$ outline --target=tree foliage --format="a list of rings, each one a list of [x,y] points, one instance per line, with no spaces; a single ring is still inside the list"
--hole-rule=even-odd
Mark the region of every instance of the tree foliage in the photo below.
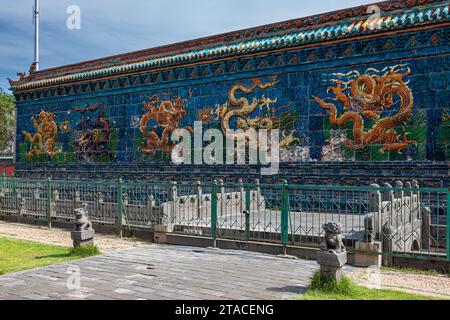
[[[14,114],[15,104],[15,100],[14,96],[7,93],[0,89],[0,153],[13,153],[14,131],[14,127],[15,119]]]

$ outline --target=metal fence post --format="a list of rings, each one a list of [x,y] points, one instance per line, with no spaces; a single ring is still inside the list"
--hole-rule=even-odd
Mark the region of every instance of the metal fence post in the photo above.
[[[211,235],[213,242],[213,247],[216,247],[217,243],[216,244],[217,232],[217,228],[218,202],[218,198],[217,194],[218,190],[218,184],[217,180],[214,180],[212,184],[211,195]]]
[[[283,247],[283,254],[286,255],[287,253],[287,247],[289,239],[289,232],[288,234],[289,226],[289,201],[288,182],[286,181],[282,184],[281,189],[281,240]]]
[[[447,220],[446,239],[446,245],[447,261],[450,261],[450,190],[447,190]]]
[[[117,186],[117,202],[118,212],[116,224],[116,231],[121,239],[123,235],[122,231],[123,227],[123,207],[124,209],[123,202],[123,180],[119,179]]]
[[[245,198],[245,241],[249,241],[250,224],[251,206],[251,191],[249,186],[246,187]]]
[[[51,178],[49,177],[46,182],[47,201],[46,202],[46,210],[47,224],[49,229],[53,228],[52,227],[52,214],[51,210],[52,192],[52,185]]]

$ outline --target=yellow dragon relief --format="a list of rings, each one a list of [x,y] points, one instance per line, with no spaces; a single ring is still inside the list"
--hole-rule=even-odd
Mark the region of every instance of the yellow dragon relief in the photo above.
[[[258,78],[253,78],[250,87],[240,83],[232,86],[228,94],[228,102],[217,108],[213,114],[215,114],[215,121],[221,121],[221,126],[224,133],[230,138],[235,138],[239,139],[247,137],[245,131],[254,129],[255,131],[262,130],[271,130],[278,129],[282,126],[281,119],[285,120],[289,117],[289,113],[284,114],[279,118],[268,116],[264,116],[253,118],[248,118],[258,107],[260,111],[266,108],[266,112],[274,114],[275,110],[272,110],[272,105],[277,103],[278,99],[273,100],[264,96],[260,98],[253,98],[251,104],[248,99],[244,97],[238,98],[236,96],[239,91],[245,94],[251,94],[257,89],[267,89],[277,84],[276,77],[273,77],[271,81],[264,83]],[[300,143],[300,139],[295,137],[296,130],[289,132],[285,129],[281,134],[280,148],[287,148],[292,145]],[[230,123],[233,118],[237,118],[236,123],[237,129],[244,131],[235,133],[231,127]]]
[[[25,138],[30,144],[30,151],[26,154],[30,160],[36,155],[48,154],[52,158],[56,156],[59,151],[55,149],[55,145],[58,141],[58,128],[56,123],[54,120],[54,116],[51,112],[41,111],[39,115],[39,120],[33,117],[34,128],[38,131],[33,136],[29,133],[24,131],[23,134]]]
[[[140,150],[147,156],[155,154],[158,150],[170,154],[176,145],[174,144],[170,144],[170,135],[179,128],[181,119],[188,113],[185,107],[188,100],[176,96],[173,100],[164,100],[160,101],[160,97],[156,95],[150,98],[150,102],[144,104],[146,107],[147,113],[141,118],[140,125],[140,132],[144,135],[145,139],[144,143]],[[157,132],[148,130],[148,124],[152,119],[156,121],[159,126],[163,128],[162,138],[158,136]],[[190,132],[194,131],[189,127],[185,127],[184,129]]]
[[[329,120],[331,125],[337,127],[342,127],[348,123],[353,122],[353,132],[354,140],[347,139],[345,143],[348,148],[352,150],[357,150],[362,149],[369,145],[378,144],[383,144],[380,151],[383,153],[387,151],[403,152],[411,145],[417,143],[414,141],[410,141],[406,132],[401,137],[393,128],[403,124],[410,119],[413,112],[414,100],[412,92],[403,78],[411,74],[409,67],[406,72],[402,73],[397,72],[395,67],[382,76],[364,74],[349,82],[350,88],[340,81],[336,81],[337,85],[328,89],[333,92],[336,97],[334,100],[343,104],[345,112],[342,116],[338,117],[338,113],[336,105],[332,103],[328,103],[314,95],[313,98],[322,108],[329,111]],[[382,118],[381,116],[384,111],[394,106],[394,95],[399,98],[400,105],[399,112],[392,116]],[[372,128],[368,131],[364,130],[364,120],[363,116],[376,122]]]
[[[253,83],[249,86],[245,86],[244,84],[235,84],[230,90],[228,96],[228,102],[221,106],[215,111],[216,121],[221,120],[222,130],[228,135],[226,136],[239,138],[243,133],[233,133],[234,130],[230,127],[230,122],[232,118],[237,117],[237,129],[245,130],[254,129],[265,129],[269,130],[277,128],[277,122],[269,117],[260,117],[252,119],[246,118],[250,115],[258,108],[261,110],[265,107],[269,110],[271,105],[277,102],[277,99],[273,100],[264,96],[264,95],[259,99],[255,97],[250,104],[248,99],[244,97],[238,98],[236,96],[237,92],[240,91],[246,94],[251,94],[257,89],[266,89],[275,85],[277,82],[273,80],[267,83],[263,84],[260,79],[252,79]]]

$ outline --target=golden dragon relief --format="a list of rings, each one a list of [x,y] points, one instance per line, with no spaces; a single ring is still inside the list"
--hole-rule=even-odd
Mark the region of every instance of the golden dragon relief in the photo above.
[[[30,144],[30,151],[26,154],[30,160],[36,155],[48,154],[52,158],[56,156],[59,151],[55,149],[55,145],[58,141],[58,128],[56,123],[54,120],[54,116],[51,112],[41,111],[39,115],[39,120],[33,117],[34,128],[38,131],[33,136],[29,133],[24,131],[23,134],[25,138]]]
[[[146,155],[155,154],[155,152],[159,150],[170,154],[175,146],[170,144],[170,137],[173,132],[179,128],[181,119],[185,116],[187,112],[185,106],[188,100],[176,96],[173,100],[164,100],[160,101],[160,97],[156,95],[150,98],[150,102],[146,103],[145,104],[147,112],[141,119],[140,124],[140,132],[144,135],[145,139],[144,145],[141,147],[141,151]],[[160,138],[157,132],[148,130],[148,124],[151,120],[155,120],[158,125],[164,129],[162,135]],[[183,129],[193,132],[189,126]]]
[[[258,89],[267,89],[274,86],[278,83],[274,77],[269,82],[263,83],[259,78],[254,78],[251,85],[247,86],[241,83],[236,84],[232,86],[228,94],[228,101],[224,104],[218,107],[213,114],[215,114],[215,121],[220,121],[223,132],[230,138],[240,138],[245,137],[247,131],[253,129],[256,131],[261,130],[267,130],[282,129],[280,146],[285,149],[291,145],[300,143],[300,139],[295,137],[296,130],[291,130],[288,134],[288,129],[297,119],[292,120],[289,111],[279,116],[275,116],[276,111],[271,107],[278,102],[278,99],[271,99],[263,95],[259,98],[254,97],[251,102],[245,97],[238,98],[237,95],[240,92],[244,94],[252,94]],[[265,111],[265,115],[257,117],[251,118],[251,116],[256,110]],[[244,131],[235,133],[230,123],[236,117],[236,129]]]
[[[236,96],[237,92],[240,91],[245,94],[251,94],[257,89],[266,89],[275,85],[277,82],[274,80],[267,83],[262,83],[260,79],[252,79],[253,83],[249,87],[239,83],[233,86],[230,90],[228,96],[228,102],[221,106],[215,111],[216,117],[216,121],[221,120],[222,130],[229,135],[233,136],[233,130],[230,126],[230,122],[232,118],[237,117],[237,128],[243,130],[256,129],[266,129],[268,130],[276,128],[277,124],[276,121],[269,117],[260,117],[252,119],[247,118],[259,107],[259,111],[265,107],[270,111],[271,105],[277,102],[277,99],[272,100],[263,96],[259,99],[255,97],[250,104],[248,99],[244,97],[238,98]]]
[[[315,96],[312,97],[322,108],[328,110],[330,125],[343,128],[347,123],[353,123],[353,140],[347,139],[344,144],[351,150],[358,150],[370,145],[382,145],[380,152],[392,151],[401,152],[417,142],[408,140],[408,133],[404,132],[403,135],[399,135],[394,128],[404,124],[411,118],[414,106],[414,97],[404,78],[412,72],[408,67],[402,74],[395,65],[382,75],[368,74],[359,75],[347,83],[337,80],[335,87],[329,87],[335,96],[334,101],[342,103],[345,113],[339,116],[336,104],[327,102]],[[391,116],[382,117],[384,112],[393,108],[398,102],[400,111]],[[364,118],[375,121],[373,127],[365,132]]]

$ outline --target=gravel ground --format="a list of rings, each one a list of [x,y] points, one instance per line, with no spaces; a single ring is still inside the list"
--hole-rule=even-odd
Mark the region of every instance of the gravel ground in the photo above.
[[[56,228],[49,230],[45,227],[39,226],[35,226],[13,223],[0,221],[0,236],[6,236],[12,238],[32,241],[49,244],[65,246],[72,246],[72,241],[70,237],[70,231]],[[118,251],[127,249],[140,247],[144,245],[148,245],[148,243],[123,239],[113,236],[100,234],[96,234],[95,239],[95,243],[99,248],[101,252],[106,253]]]
[[[450,299],[450,277],[446,275],[431,275],[408,272],[387,271],[383,270],[374,273],[363,268],[359,268],[348,274],[348,277],[357,283],[361,285],[374,288],[378,288],[409,292],[426,296],[438,298]],[[377,287],[373,286],[378,283]]]

